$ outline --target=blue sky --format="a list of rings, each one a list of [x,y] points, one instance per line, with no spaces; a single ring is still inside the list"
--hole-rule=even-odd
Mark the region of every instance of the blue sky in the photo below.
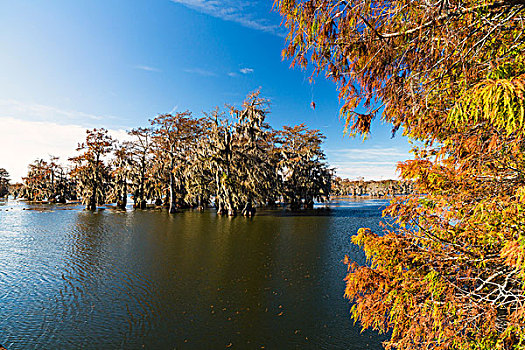
[[[0,140],[0,167],[7,168],[15,181],[25,174],[27,164],[37,158],[53,154],[65,157],[73,155],[76,143],[82,141],[84,128],[104,127],[112,130],[117,137],[135,126],[145,126],[156,114],[189,109],[196,115],[226,103],[238,105],[248,93],[261,87],[263,96],[271,100],[271,114],[268,121],[275,128],[304,122],[311,128],[320,129],[327,137],[324,147],[331,165],[336,167],[339,175],[352,178],[363,176],[368,179],[395,178],[395,163],[409,158],[407,141],[400,136],[390,139],[390,126],[375,121],[369,141],[343,137],[344,124],[339,118],[339,103],[335,85],[321,76],[310,85],[308,72],[290,68],[290,62],[281,60],[281,51],[285,45],[285,29],[280,26],[280,17],[272,11],[272,0],[247,1],[217,0],[153,0],[135,1],[113,0],[75,1],[0,0],[0,127],[4,136]],[[309,103],[316,102],[316,109],[312,110]]]

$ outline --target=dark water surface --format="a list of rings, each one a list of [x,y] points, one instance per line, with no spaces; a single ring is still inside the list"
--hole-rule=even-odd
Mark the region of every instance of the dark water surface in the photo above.
[[[202,213],[189,211],[173,215],[158,211],[135,211],[121,212],[109,210],[92,212],[57,206],[32,206],[11,201],[0,205],[0,342],[9,349],[260,349],[379,349],[381,338],[373,332],[361,332],[349,317],[350,304],[343,297],[346,266],[341,262],[346,254],[358,261],[363,262],[362,252],[350,243],[350,237],[362,226],[376,228],[386,201],[340,201],[334,204],[329,215],[291,215],[281,211],[261,212],[253,219],[219,217],[212,211]]]

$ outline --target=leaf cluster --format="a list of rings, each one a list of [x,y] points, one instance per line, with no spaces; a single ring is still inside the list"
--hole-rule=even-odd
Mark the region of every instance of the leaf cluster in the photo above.
[[[388,223],[380,234],[363,228],[351,241],[363,247],[369,264],[362,266],[347,260],[349,270],[345,295],[354,302],[351,315],[366,328],[372,328],[391,335],[385,346],[389,349],[525,349],[525,215],[523,203],[525,191],[524,93],[524,72],[523,68],[525,1],[465,0],[397,1],[277,0],[276,4],[290,32],[284,55],[302,66],[312,63],[318,73],[323,72],[337,83],[343,105],[341,112],[346,118],[351,133],[369,133],[371,120],[377,115],[391,123],[394,131],[401,127],[405,135],[424,142],[413,150],[414,158],[397,166],[403,179],[414,182],[414,194],[395,199],[383,214]],[[365,113],[355,112],[358,107],[367,108]]]

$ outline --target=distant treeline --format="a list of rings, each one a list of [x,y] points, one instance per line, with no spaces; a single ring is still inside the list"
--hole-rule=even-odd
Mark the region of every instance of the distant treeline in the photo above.
[[[352,180],[335,177],[332,182],[331,194],[335,196],[364,196],[366,195],[375,197],[379,197],[401,195],[407,195],[413,193],[414,187],[413,181],[384,180],[376,181]]]
[[[86,130],[86,140],[77,146],[78,156],[69,159],[68,165],[60,164],[55,156],[47,160],[40,159],[29,165],[27,174],[21,186],[15,187],[13,195],[33,201],[65,202],[71,200],[80,200],[90,211],[105,203],[113,203],[122,208],[126,207],[128,194],[133,196],[135,208],[146,208],[149,203],[167,207],[171,214],[182,208],[202,208],[214,204],[219,214],[252,216],[256,207],[272,206],[279,202],[286,203],[293,209],[312,208],[315,201],[327,200],[331,188],[332,172],[325,161],[325,155],[321,147],[324,136],[317,130],[310,130],[303,124],[278,130],[272,129],[265,121],[269,108],[268,100],[260,97],[258,92],[248,95],[240,110],[228,105],[225,112],[218,108],[200,117],[194,117],[190,111],[159,115],[150,121],[150,127],[129,130],[130,141],[120,142],[113,139],[105,129]]]

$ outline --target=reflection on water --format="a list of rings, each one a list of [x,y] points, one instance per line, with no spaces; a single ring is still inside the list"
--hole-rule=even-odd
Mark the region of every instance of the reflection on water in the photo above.
[[[14,202],[2,203],[0,209],[0,341],[10,349],[188,349],[231,348],[304,349],[379,349],[381,338],[373,332],[361,333],[349,318],[349,303],[343,299],[345,267],[342,263],[345,253],[362,264],[363,256],[359,249],[350,243],[350,236],[363,226],[376,228],[385,201],[340,201],[332,204],[332,210],[296,215],[280,211],[261,212],[253,219],[217,217],[214,212],[188,212],[172,215],[157,211],[120,212],[107,210],[94,213],[65,207],[36,207]]]

